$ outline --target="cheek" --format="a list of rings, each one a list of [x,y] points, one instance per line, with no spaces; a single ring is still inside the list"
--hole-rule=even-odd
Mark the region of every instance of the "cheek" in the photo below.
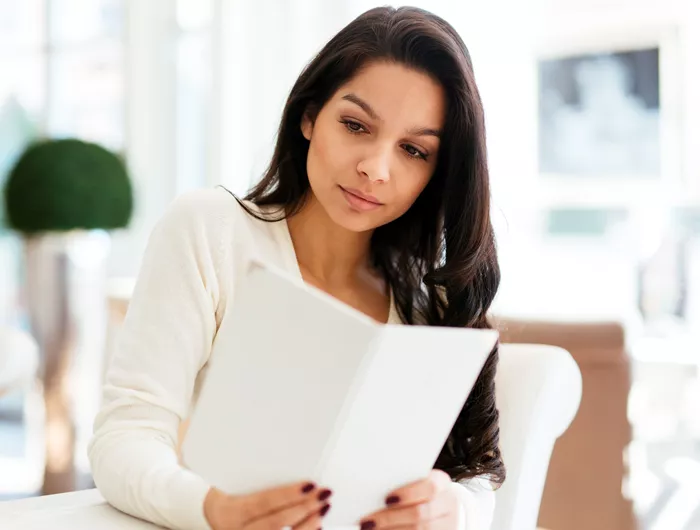
[[[351,164],[351,151],[343,141],[343,137],[331,129],[326,128],[315,130],[310,146],[307,163],[307,170],[310,182],[320,184],[326,183],[331,184],[340,173]]]
[[[428,184],[432,173],[427,171],[423,171],[412,175],[406,175],[407,178],[398,179],[396,183],[396,196],[398,205],[404,212],[408,210]]]

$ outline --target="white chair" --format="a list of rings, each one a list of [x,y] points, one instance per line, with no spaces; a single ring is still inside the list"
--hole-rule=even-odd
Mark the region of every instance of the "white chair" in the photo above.
[[[502,344],[500,350],[500,362],[496,382],[497,402],[500,412],[500,444],[507,472],[507,479],[496,495],[496,512],[491,530],[532,530],[536,528],[539,509],[550,459],[556,439],[564,433],[576,415],[582,395],[582,381],[578,366],[567,351],[553,346],[521,344]]]
[[[32,337],[28,334],[18,330],[6,327],[0,325],[0,396],[14,391],[31,387],[37,373],[39,360],[38,346]]]

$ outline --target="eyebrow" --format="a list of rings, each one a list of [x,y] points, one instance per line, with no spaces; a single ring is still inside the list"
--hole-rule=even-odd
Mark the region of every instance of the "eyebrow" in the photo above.
[[[374,109],[365,101],[353,93],[350,93],[342,96],[342,99],[351,102],[358,106],[373,119],[376,120],[381,121],[381,119]],[[409,135],[418,136],[434,136],[440,139],[441,135],[441,130],[424,127],[419,127],[407,131]]]

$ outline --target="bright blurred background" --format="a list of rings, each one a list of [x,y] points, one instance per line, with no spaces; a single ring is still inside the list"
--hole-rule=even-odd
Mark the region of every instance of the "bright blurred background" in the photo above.
[[[633,437],[618,456],[628,471],[620,485],[621,496],[632,499],[640,528],[659,530],[700,529],[700,138],[700,3],[696,0],[491,0],[479,2],[435,0],[413,2],[446,18],[459,31],[470,50],[486,112],[494,208],[503,275],[502,287],[493,313],[513,320],[568,323],[617,322],[625,329],[625,364],[633,376],[631,388],[621,387]],[[92,487],[84,449],[98,401],[97,390],[112,331],[110,320],[127,301],[150,230],[173,197],[190,189],[221,184],[242,194],[261,174],[269,158],[285,97],[303,66],[334,33],[374,3],[363,0],[260,0],[0,0],[0,186],[25,147],[35,139],[75,137],[102,145],[125,159],[134,189],[135,211],[129,228],[112,232],[102,266],[83,288],[84,298],[73,302],[80,335],[70,377],[70,397],[76,437],[71,488]],[[44,425],[40,385],[0,393],[0,499],[37,495],[42,491],[49,425]],[[0,226],[0,327],[31,331],[22,237]]]

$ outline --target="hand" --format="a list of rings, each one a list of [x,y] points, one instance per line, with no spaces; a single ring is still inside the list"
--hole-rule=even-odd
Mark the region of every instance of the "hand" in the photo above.
[[[298,530],[320,530],[322,519],[331,507],[328,501],[333,492],[327,489],[320,489],[312,483],[297,483],[243,496],[232,496],[212,487],[204,500],[204,514],[212,530],[279,530],[285,526]]]
[[[370,515],[361,521],[361,530],[409,530],[413,529],[424,530],[457,530],[459,518],[460,500],[451,487],[451,479],[445,472],[434,469],[427,478],[405,486],[389,494],[386,499],[387,508]]]

